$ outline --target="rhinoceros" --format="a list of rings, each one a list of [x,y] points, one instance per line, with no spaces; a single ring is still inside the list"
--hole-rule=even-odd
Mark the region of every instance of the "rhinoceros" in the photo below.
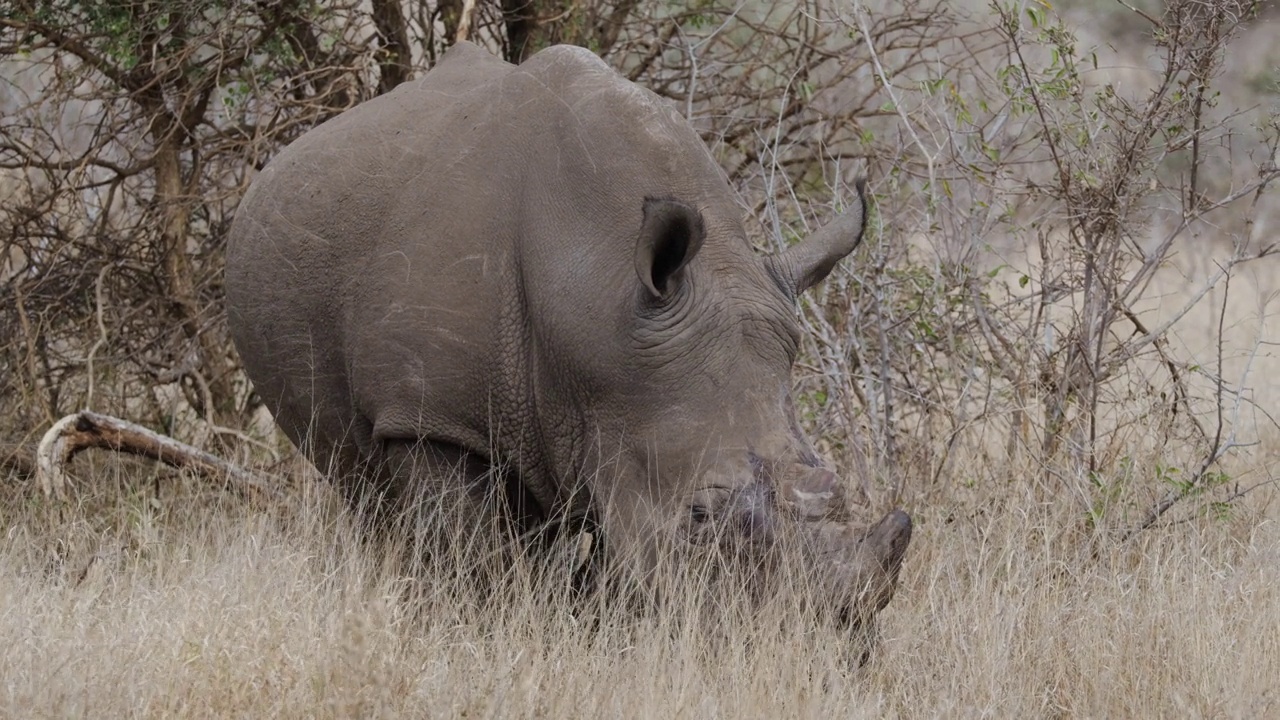
[[[820,281],[860,242],[866,213],[861,184],[853,209],[787,250],[764,257],[753,252],[728,180],[688,121],[661,97],[621,77],[587,49],[551,46],[516,67],[467,42],[459,42],[425,76],[351,109],[302,135],[261,170],[244,197],[229,233],[226,274],[229,325],[249,379],[283,431],[323,470],[330,471],[353,504],[455,493],[464,524],[483,525],[498,517],[518,534],[560,516],[594,516],[610,557],[645,570],[666,553],[716,542],[764,555],[786,538],[821,581],[814,584],[843,615],[873,613],[889,602],[911,533],[911,519],[900,508],[857,522],[838,478],[799,430],[790,390],[790,372],[799,350],[796,297]]]

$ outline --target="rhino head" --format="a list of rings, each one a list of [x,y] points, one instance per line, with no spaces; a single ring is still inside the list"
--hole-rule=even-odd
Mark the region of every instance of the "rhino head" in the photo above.
[[[837,473],[817,455],[796,421],[789,381],[801,338],[795,310],[798,295],[821,281],[861,241],[866,206],[860,181],[856,206],[808,238],[782,252],[768,257],[753,253],[738,222],[670,199],[646,199],[635,249],[633,287],[610,335],[626,337],[621,354],[611,357],[608,342],[592,347],[592,363],[574,381],[590,389],[596,438],[622,439],[614,446],[601,442],[591,463],[603,469],[591,490],[602,513],[606,539],[643,571],[653,567],[666,552],[699,552],[713,546],[766,568],[776,561],[802,564],[820,605],[845,618],[865,618],[884,607],[892,596],[911,531],[910,516],[898,509],[870,521],[856,519]]]

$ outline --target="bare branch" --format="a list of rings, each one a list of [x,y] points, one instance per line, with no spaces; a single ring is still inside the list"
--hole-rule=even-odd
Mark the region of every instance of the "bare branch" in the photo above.
[[[62,498],[66,496],[67,480],[67,465],[75,455],[89,448],[106,449],[153,459],[174,467],[192,469],[210,480],[227,482],[239,492],[252,497],[272,498],[277,492],[255,475],[217,457],[128,421],[87,411],[63,417],[41,438],[36,455],[37,478],[45,494]]]

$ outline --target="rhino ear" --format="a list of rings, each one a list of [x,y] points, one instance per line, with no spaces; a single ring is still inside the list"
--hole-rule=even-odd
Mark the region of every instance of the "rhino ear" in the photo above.
[[[861,178],[855,181],[857,200],[846,212],[797,244],[775,255],[766,258],[768,269],[782,288],[794,298],[825,279],[839,261],[852,252],[860,242],[865,225],[866,204],[865,197],[865,180]]]
[[[682,270],[699,250],[705,237],[703,218],[697,210],[683,203],[673,200],[648,198],[643,204],[643,219],[637,244],[635,260],[636,270],[641,282],[654,299],[667,297],[678,281]]]

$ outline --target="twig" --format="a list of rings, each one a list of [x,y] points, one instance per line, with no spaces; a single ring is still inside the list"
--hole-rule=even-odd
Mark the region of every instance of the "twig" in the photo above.
[[[1271,245],[1252,255],[1228,259],[1223,265],[1219,265],[1218,272],[1210,278],[1197,290],[1195,294],[1160,325],[1130,344],[1123,345],[1111,352],[1113,357],[1119,354],[1133,355],[1158,339],[1165,337],[1169,330],[1186,316],[1213,289],[1233,270],[1235,266],[1275,254],[1280,250],[1280,246]],[[1107,364],[1111,364],[1111,358],[1108,358]]]
[[[36,472],[36,467],[31,458],[30,448],[22,444],[6,444],[0,445],[0,473],[13,473],[24,479],[34,476]]]
[[[1201,424],[1190,404],[1190,396],[1182,376],[1176,364],[1166,351],[1167,338],[1162,337],[1153,340],[1153,346],[1160,359],[1161,364],[1165,367],[1174,384],[1174,394],[1173,415],[1177,413],[1178,405],[1182,406],[1188,418],[1199,433],[1202,439],[1207,439],[1208,435]],[[1134,326],[1136,332],[1146,335],[1151,334],[1146,326],[1129,307],[1120,305],[1121,312]]]
[[[694,101],[699,72],[697,52],[706,44],[718,36],[737,16],[746,3],[742,0],[716,29],[696,43],[690,42],[677,22],[675,29],[685,44],[686,54],[690,62],[690,74],[688,91],[686,95],[686,118],[693,122]]]
[[[94,394],[94,360],[97,353],[108,340],[108,333],[104,319],[103,283],[111,265],[107,264],[102,267],[97,276],[95,284],[96,319],[99,336],[85,357],[87,381],[86,405],[92,406]]]
[[[1127,541],[1153,525],[1176,504],[1198,492],[1208,471],[1233,449],[1253,444],[1236,442],[1236,432],[1243,393],[1237,393],[1231,419],[1227,420],[1224,416],[1223,400],[1225,383],[1223,379],[1223,338],[1231,276],[1228,268],[1223,289],[1223,296],[1218,321],[1217,361],[1218,371],[1215,380],[1216,426],[1211,446],[1196,472],[1187,482],[1170,490],[1151,507],[1140,523],[1125,534],[1123,540]],[[1240,385],[1244,387],[1261,343],[1256,341],[1242,374]],[[1224,440],[1224,430],[1228,434]]]
[[[865,9],[860,1],[853,4],[854,20],[872,61],[876,74],[894,106],[894,110],[899,116],[913,143],[919,150],[925,159],[929,181],[930,198],[928,215],[931,219],[937,201],[937,182],[934,156],[925,146],[916,132],[914,125],[907,116],[885,70],[872,41],[873,36],[864,19]]]

